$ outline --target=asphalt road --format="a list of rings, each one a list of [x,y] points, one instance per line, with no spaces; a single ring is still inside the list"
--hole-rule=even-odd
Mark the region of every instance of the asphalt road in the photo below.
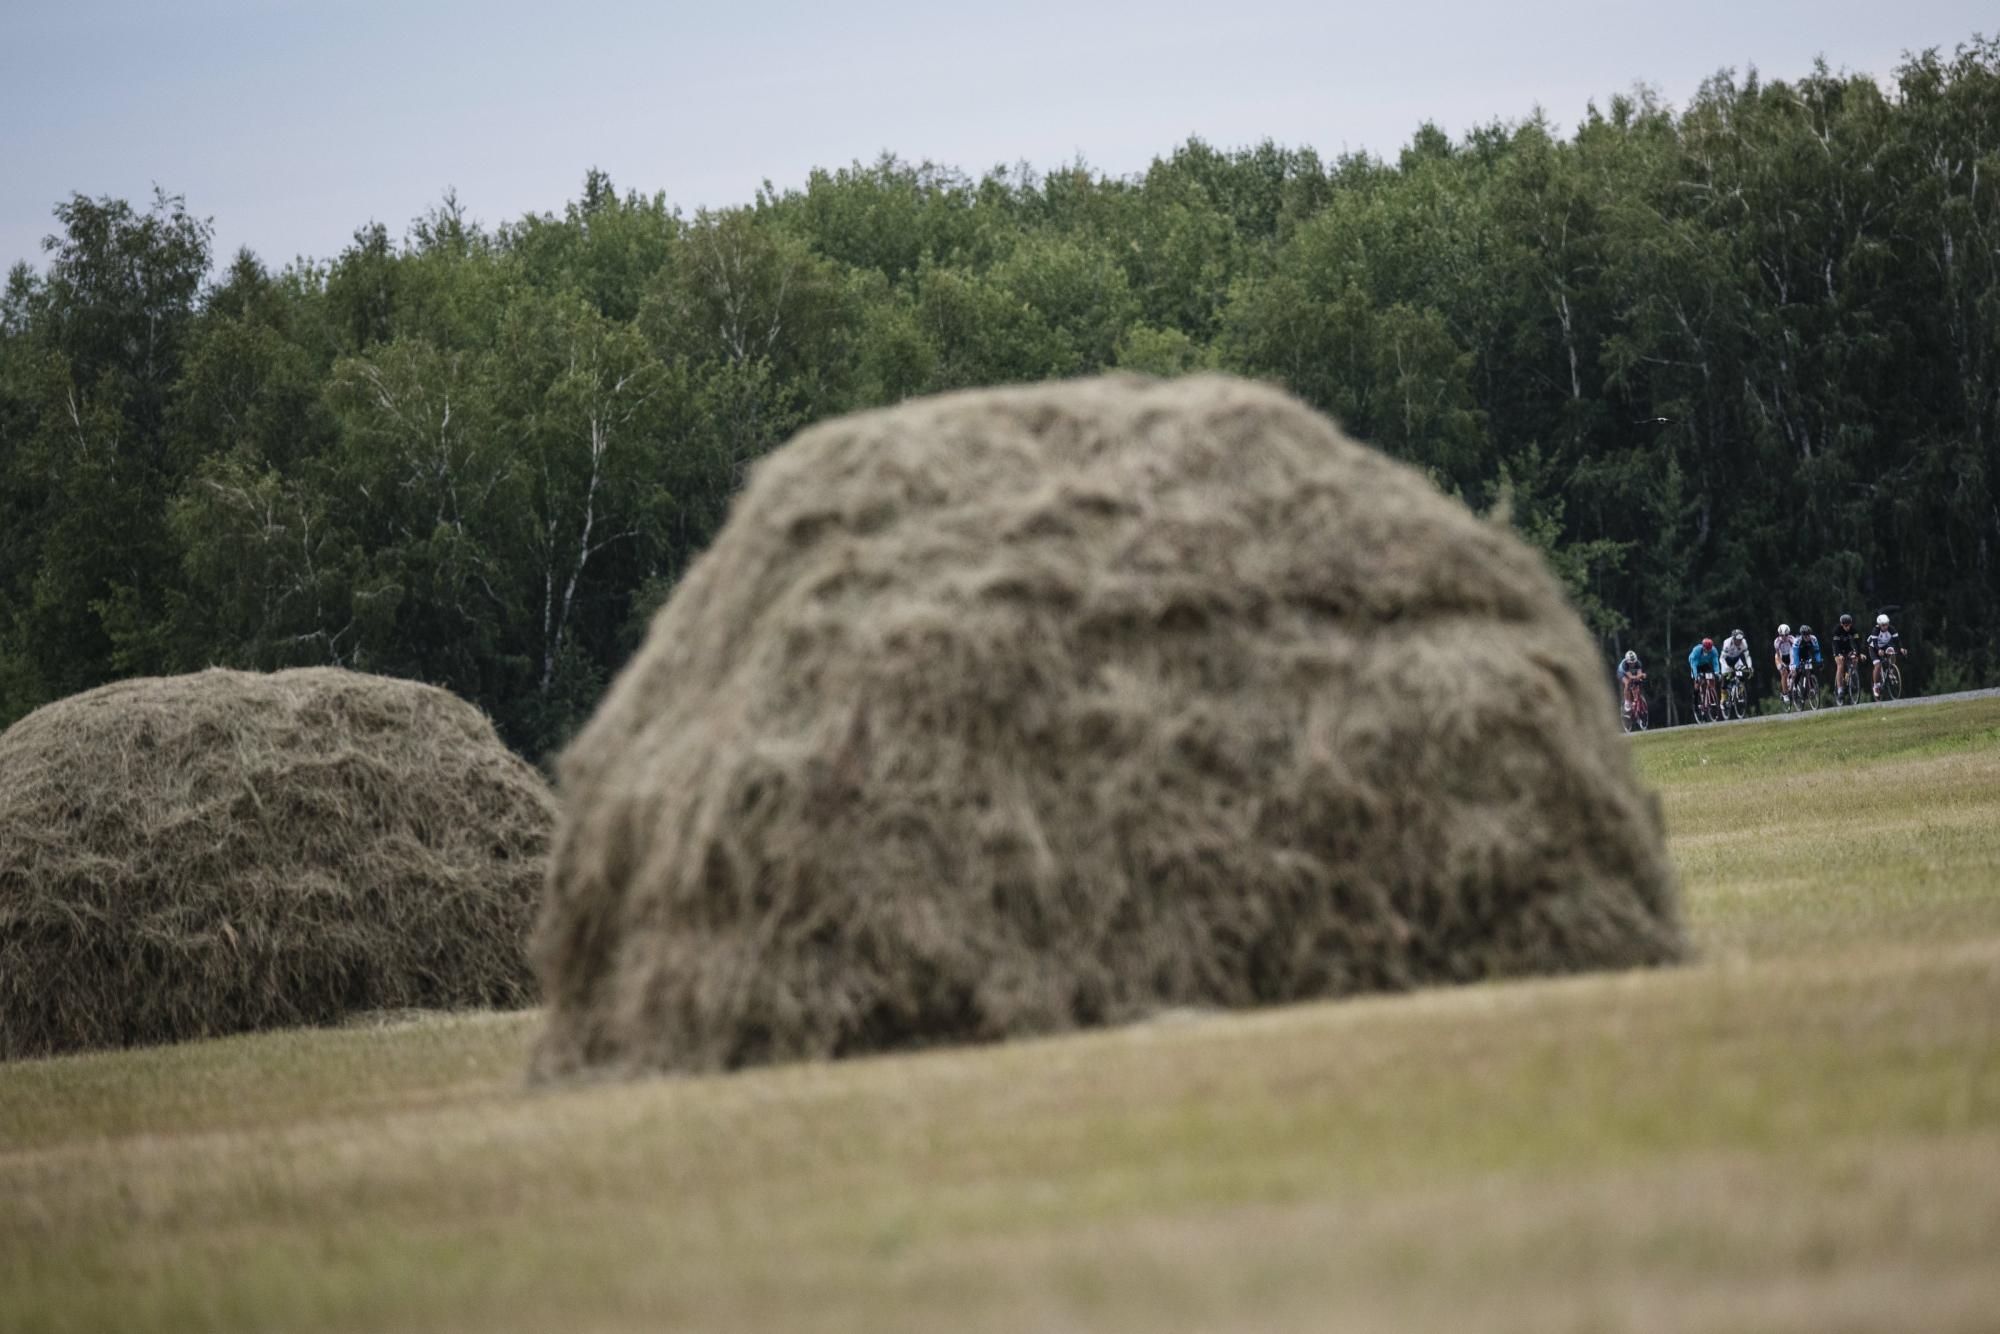
[[[1898,708],[1932,703],[2000,697],[2000,688],[1987,688],[1941,695],[1908,697],[1895,701],[1873,702],[1840,708],[1827,704],[1812,712],[1785,712],[1701,725],[1707,727],[1723,727],[1799,721],[1816,716],[1873,708]],[[1668,730],[1662,725],[1663,709],[1656,707],[1653,711],[1654,731]],[[1675,723],[1675,729],[1696,725],[1689,721]]]

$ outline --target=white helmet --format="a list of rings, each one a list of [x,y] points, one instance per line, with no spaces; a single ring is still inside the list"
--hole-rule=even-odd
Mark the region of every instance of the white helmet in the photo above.
[[[1780,624],[1777,630],[1778,635],[1783,636],[1788,635],[1792,632],[1789,624]]]
[[[1628,650],[1623,660],[1628,664],[1632,664],[1638,662],[1638,656],[1636,651]]]
[[[1888,627],[1890,619],[1886,613],[1876,616],[1876,625],[1879,627]]]

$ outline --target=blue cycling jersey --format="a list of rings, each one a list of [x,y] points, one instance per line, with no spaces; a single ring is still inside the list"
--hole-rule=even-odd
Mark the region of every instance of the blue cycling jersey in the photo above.
[[[1792,648],[1791,665],[1794,670],[1818,666],[1823,662],[1817,635],[1796,639]]]
[[[1713,648],[1705,648],[1698,644],[1690,653],[1688,660],[1691,674],[1699,675],[1705,672],[1719,672],[1720,664],[1720,654]]]

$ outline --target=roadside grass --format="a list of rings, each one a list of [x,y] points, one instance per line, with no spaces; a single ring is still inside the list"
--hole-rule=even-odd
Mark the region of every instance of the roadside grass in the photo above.
[[[465,1016],[338,1031],[286,1033],[0,1066],[0,1328],[15,1330],[1222,1329],[1787,1330],[1990,1329],[2000,1301],[2000,785],[2000,700],[1642,737],[1634,757],[1662,794],[1702,961],[1684,969],[1468,987],[1232,1015],[1193,1015],[1050,1041],[527,1094],[520,1083],[533,1014]]]
[[[1771,724],[1677,729],[1634,740],[1639,771],[1662,792],[1693,934],[1709,955],[1761,958],[1848,946],[1867,950],[1889,942],[2000,937],[2000,699],[1884,709],[1861,708]]]

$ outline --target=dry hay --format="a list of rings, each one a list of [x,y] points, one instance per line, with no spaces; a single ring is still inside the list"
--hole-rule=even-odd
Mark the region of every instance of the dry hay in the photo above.
[[[540,777],[504,747],[481,712],[441,689],[327,668],[260,674],[225,671],[118,683],[43,707],[0,735],[0,1057],[140,1044],[337,1019],[376,1009],[525,1005],[534,998],[525,945],[544,869],[554,801]]]
[[[647,641],[559,766],[563,808],[536,950],[550,1020],[535,1057],[536,1075],[710,1068],[1069,1029],[1185,1006],[1238,1006],[1500,976],[1666,963],[1685,951],[1656,801],[1636,786],[1594,646],[1538,557],[1522,543],[1276,390],[1208,376],[1168,383],[1125,378],[945,396],[813,427],[759,467],[726,527],[653,623]]]

